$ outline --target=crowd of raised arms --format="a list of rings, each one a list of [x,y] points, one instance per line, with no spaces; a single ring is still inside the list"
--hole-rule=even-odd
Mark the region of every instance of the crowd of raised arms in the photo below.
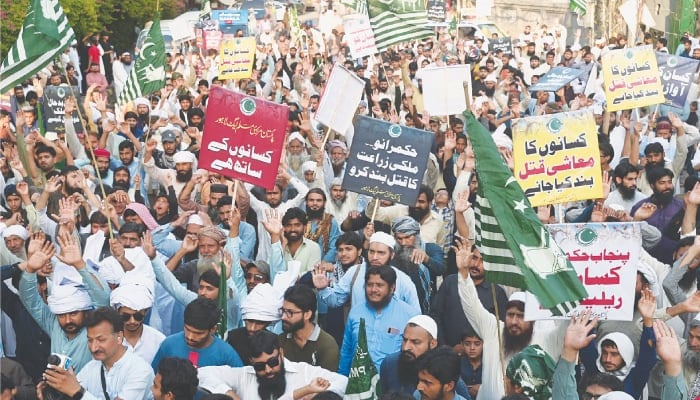
[[[567,40],[564,26],[530,28],[513,35],[513,52],[489,51],[488,38],[478,37],[468,46],[447,28],[436,28],[435,37],[396,46],[373,56],[351,59],[341,31],[322,32],[310,23],[303,24],[299,39],[292,43],[289,28],[267,17],[248,27],[258,44],[251,78],[233,81],[218,79],[219,53],[182,42],[167,57],[165,87],[122,108],[115,105],[137,57],[112,45],[108,34],[90,36],[66,49],[61,59],[9,92],[0,105],[1,173],[0,263],[2,270],[2,399],[339,399],[359,370],[352,362],[362,343],[378,372],[382,399],[557,399],[700,399],[700,301],[696,269],[700,263],[700,238],[696,234],[700,198],[697,69],[683,109],[653,106],[609,112],[600,74],[602,57],[611,50],[649,43],[657,50],[700,61],[700,40],[687,33],[677,49],[666,49],[667,40],[649,35],[629,44],[624,35],[596,40],[593,46],[580,46],[578,37]],[[603,197],[535,209],[541,223],[640,222],[642,242],[634,286],[623,288],[634,301],[632,321],[603,321],[588,310],[569,319],[526,321],[524,292],[487,281],[475,221],[479,181],[468,124],[463,115],[431,116],[426,110],[422,73],[429,68],[468,63],[472,71],[470,112],[491,135],[506,165],[513,169],[513,120],[588,108],[595,115],[603,183]],[[415,205],[394,204],[347,191],[342,185],[355,129],[331,133],[314,118],[321,96],[344,96],[323,89],[336,62],[364,79],[365,89],[355,113],[430,132],[433,137],[431,152]],[[216,86],[289,106],[287,129],[275,186],[266,190],[197,167],[210,89]],[[529,87],[557,65],[586,71],[557,91],[529,91]],[[63,109],[67,123],[55,132],[46,131],[46,94],[56,86],[68,92]],[[80,122],[69,118],[80,109]]]

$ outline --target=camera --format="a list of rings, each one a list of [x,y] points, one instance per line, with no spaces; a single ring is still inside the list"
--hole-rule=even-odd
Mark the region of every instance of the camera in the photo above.
[[[66,370],[72,366],[72,359],[65,355],[56,353],[52,353],[47,360],[47,370],[53,366],[57,366]],[[43,390],[43,396],[44,400],[70,400],[70,397],[47,385]]]

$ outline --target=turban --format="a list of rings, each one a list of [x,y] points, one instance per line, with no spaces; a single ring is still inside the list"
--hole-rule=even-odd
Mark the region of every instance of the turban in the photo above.
[[[201,239],[203,237],[207,237],[212,239],[219,243],[226,240],[226,237],[223,231],[219,228],[215,226],[206,226],[201,228],[197,236]]]
[[[130,203],[126,208],[131,210],[135,212],[140,218],[146,227],[150,230],[156,229],[159,225],[151,214],[147,207],[140,203]]]
[[[173,155],[173,160],[176,164],[179,163],[195,163],[196,159],[193,153],[192,153],[188,151],[179,151]]]
[[[197,214],[192,214],[188,219],[187,225],[188,224],[192,224],[202,226],[204,226],[204,222],[202,218]]]
[[[254,320],[266,322],[273,322],[278,321],[281,317],[279,310],[283,303],[279,295],[269,283],[260,283],[252,290],[242,302],[241,306],[242,316],[243,320]]]
[[[19,236],[23,240],[27,240],[28,236],[28,231],[23,226],[19,225],[11,225],[3,230],[2,235],[3,239],[7,239],[11,236]]]
[[[140,105],[145,105],[150,107],[150,104],[146,98],[140,97],[133,100],[134,106],[137,107]]]
[[[390,235],[386,233],[382,232],[375,232],[370,238],[370,244],[373,243],[379,243],[383,244],[387,246],[391,249],[394,249],[396,242],[394,238]]]
[[[596,364],[599,370],[615,376],[623,382],[635,364],[634,361],[634,353],[635,351],[634,346],[630,338],[624,334],[619,332],[613,332],[604,336],[597,341],[597,346],[598,354],[602,354],[602,343],[607,340],[612,341],[616,345],[619,352],[625,363],[625,365],[620,369],[616,371],[606,371],[600,362],[600,355],[596,360]]]
[[[497,147],[504,147],[508,149],[508,150],[512,150],[513,145],[512,141],[504,132],[506,128],[506,124],[501,124],[492,135],[492,137]]]
[[[416,220],[409,216],[405,216],[396,218],[392,222],[392,232],[397,233],[405,234],[410,236],[414,236],[420,234],[420,225]]]
[[[270,269],[269,265],[266,261],[260,260],[256,260],[258,261],[252,261],[246,264],[245,268],[246,272],[249,267],[255,267],[262,274],[268,275],[267,276],[269,281],[270,277]]]
[[[94,149],[94,154],[96,158],[100,158],[101,157],[106,158],[110,158],[111,156],[110,152],[108,150],[101,148],[96,148],[98,149]]]
[[[154,282],[136,270],[132,270],[127,272],[122,278],[119,286],[111,292],[110,299],[110,305],[115,308],[127,307],[137,311],[147,309],[152,307],[154,298]]]
[[[329,150],[331,150],[336,147],[340,147],[343,151],[345,153],[347,153],[347,145],[343,142],[339,140],[333,140],[329,142]]]
[[[641,259],[637,264],[637,269],[644,277],[649,283],[650,289],[653,295],[657,297],[661,294],[661,290],[659,284],[659,280],[656,272],[652,269],[653,268]]]
[[[125,253],[125,258],[135,267],[134,271],[141,273],[143,277],[151,282],[155,282],[155,275],[150,264],[150,260],[148,257],[140,247],[128,248],[124,249]],[[109,257],[102,260],[97,266],[99,275],[103,277],[108,283],[113,284],[120,285],[125,274],[124,270],[120,263],[113,257]]]
[[[336,177],[331,180],[331,182],[330,187],[332,188],[334,186],[342,186],[342,178],[338,177]]]
[[[317,162],[313,161],[307,161],[302,164],[302,172],[313,171],[315,171],[317,164]]]
[[[551,398],[551,388],[555,365],[551,357],[538,345],[530,345],[512,358],[508,364],[506,374],[511,381],[519,386],[523,389],[523,394],[534,400],[547,400]]]
[[[88,291],[84,285],[81,277],[75,269],[62,263],[59,263],[55,266],[53,280],[54,284],[51,290],[51,294],[48,298],[48,306],[51,312],[57,315],[64,314],[76,311],[89,310],[93,308],[93,303]]]

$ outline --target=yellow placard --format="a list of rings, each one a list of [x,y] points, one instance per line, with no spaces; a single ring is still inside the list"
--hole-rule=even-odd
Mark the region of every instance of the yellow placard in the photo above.
[[[594,118],[590,110],[582,110],[535,117],[517,119],[512,126],[514,174],[515,178],[523,189],[532,206],[536,206],[591,199],[602,198],[603,190],[597,132]]]
[[[602,68],[607,106],[609,112],[640,107],[657,104],[665,102],[660,73],[652,46],[641,46],[636,48],[613,50],[602,56]]]
[[[252,73],[253,62],[256,50],[255,37],[246,37],[244,38],[238,38],[222,40],[219,50],[219,79],[228,79],[237,80],[251,77]]]

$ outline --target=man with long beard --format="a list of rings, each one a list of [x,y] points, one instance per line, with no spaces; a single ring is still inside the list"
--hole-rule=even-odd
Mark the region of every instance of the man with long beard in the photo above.
[[[330,201],[326,203],[326,209],[328,213],[332,214],[336,221],[344,221],[350,212],[357,209],[357,202],[358,194],[353,192],[349,192],[342,187],[342,178],[335,178],[331,181],[330,188]]]
[[[425,243],[435,243],[442,246],[446,235],[442,218],[435,212],[430,209],[432,203],[434,198],[434,193],[432,189],[425,185],[421,185],[415,206],[410,207],[398,204],[387,207],[381,207],[377,209],[374,219],[390,225],[396,218],[407,215],[411,217],[420,224],[420,233],[421,237]],[[374,205],[370,204],[365,211],[366,216],[372,215]]]
[[[302,168],[304,162],[311,160],[306,148],[306,141],[302,135],[298,132],[294,132],[289,135],[287,144],[286,161],[289,168],[294,174],[295,177],[301,180],[304,179]]]
[[[412,281],[416,286],[422,313],[428,313],[431,300],[431,280],[442,274],[445,268],[444,255],[440,247],[432,243],[424,243],[420,236],[420,225],[410,216],[396,218],[392,223],[392,230],[397,242],[394,265],[411,277]]]
[[[346,144],[339,140],[334,140],[329,142],[328,149],[330,156],[324,163],[324,178],[326,187],[331,186],[331,181],[335,178],[343,178],[345,171],[348,154],[348,149]]]
[[[657,167],[647,170],[646,176],[651,185],[653,192],[652,196],[640,201],[632,207],[630,214],[636,221],[644,221],[662,231],[662,237],[660,242],[647,252],[661,262],[669,265],[673,264],[673,254],[678,242],[677,238],[669,236],[668,231],[678,232],[670,225],[675,223],[680,224],[680,219],[674,217],[685,208],[683,201],[674,197],[674,173],[666,168]]]
[[[301,362],[293,362],[285,358],[284,351],[281,347],[277,335],[266,330],[262,330],[254,334],[250,339],[251,356],[249,360],[251,365],[241,368],[233,368],[226,366],[205,367],[199,369],[198,374],[200,386],[214,393],[223,393],[242,400],[287,398],[300,398],[325,391],[331,391],[343,397],[347,383],[347,378],[343,376],[316,366]]]
[[[622,206],[628,214],[633,206],[644,199],[645,197],[641,192],[637,190],[637,179],[640,171],[634,166],[626,162],[622,162],[615,168],[614,173],[616,186],[616,190],[610,194],[604,203],[605,206],[616,205]]]
[[[341,233],[338,223],[332,215],[325,212],[325,207],[327,199],[325,192],[318,188],[311,188],[306,196],[306,212],[308,219],[304,236],[309,239],[317,243],[321,247],[322,260],[328,262],[334,262],[336,258],[336,241]]]
[[[179,281],[187,284],[189,290],[197,292],[199,285],[199,278],[201,274],[223,261],[223,255],[222,251],[226,242],[226,236],[222,230],[215,226],[203,226],[198,233],[195,241],[188,237],[183,242],[182,246],[166,264],[168,269],[172,271]],[[198,258],[180,265],[180,260],[195,248],[198,248]]]
[[[125,52],[121,54],[118,60],[114,61],[112,66],[114,79],[113,85],[114,85],[115,94],[117,98],[123,89],[127,79],[130,71],[132,67],[132,58],[130,52]]]

